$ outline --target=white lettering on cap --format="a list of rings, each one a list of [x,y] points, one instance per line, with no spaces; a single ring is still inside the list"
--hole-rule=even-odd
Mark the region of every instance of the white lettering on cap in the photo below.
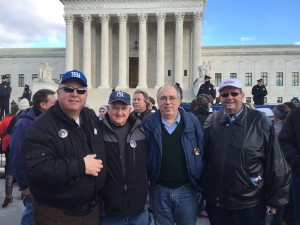
[[[71,72],[71,77],[75,77],[80,78],[81,76],[79,72]]]
[[[120,91],[117,91],[117,97],[119,97],[123,98],[124,96],[124,92]]]

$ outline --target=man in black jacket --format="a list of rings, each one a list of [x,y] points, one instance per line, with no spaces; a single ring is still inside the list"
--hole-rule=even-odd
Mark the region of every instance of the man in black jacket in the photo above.
[[[2,75],[1,77],[2,83],[0,83],[0,106],[1,110],[0,115],[0,121],[4,115],[8,115],[9,113],[9,102],[10,96],[12,89],[9,82],[8,81],[8,76],[6,75]]]
[[[221,82],[219,89],[220,97],[223,109],[210,115],[205,124],[206,150],[204,156],[205,165],[203,175],[203,185],[204,195],[207,202],[207,211],[211,225],[265,225],[266,207],[269,214],[276,214],[276,208],[283,206],[288,202],[290,178],[289,166],[285,160],[275,136],[274,128],[271,123],[265,115],[259,111],[246,107],[243,103],[245,95],[242,90],[242,84],[236,79],[229,79]]]
[[[300,187],[300,131],[299,133],[300,127],[300,106],[290,113],[290,114],[286,120],[279,134],[278,139],[282,150],[288,162],[291,167],[292,173],[292,182],[291,186],[292,186],[291,190],[293,198],[294,206],[295,224],[300,224],[300,191],[299,193]]]
[[[79,225],[85,224],[92,225],[100,225],[99,192],[104,183],[106,171],[104,144],[97,117],[94,111],[85,107],[87,96],[87,80],[83,73],[77,70],[73,70],[65,73],[62,78],[57,91],[57,103],[41,115],[31,124],[26,133],[22,151],[30,186],[30,190],[34,198],[34,225],[66,224]]]
[[[216,97],[216,90],[214,85],[210,83],[210,81],[211,77],[206,75],[205,74],[204,80],[204,84],[201,85],[197,94],[198,97],[201,94],[205,94],[210,95],[213,99],[213,101]]]
[[[256,81],[258,82],[257,84],[253,86],[252,91],[253,98],[255,106],[256,105],[264,105],[264,98],[268,93],[264,84],[263,83],[263,79],[260,79]]]
[[[145,210],[145,206],[148,189],[146,166],[147,154],[147,149],[145,136],[141,121],[134,116],[129,114],[131,110],[130,101],[130,94],[119,90],[111,93],[108,104],[108,112],[105,117],[101,122],[101,130],[103,131],[108,171],[107,178],[104,185],[102,198],[104,205],[104,214],[101,218],[101,225],[124,224],[128,224],[149,225],[149,215],[147,210]]]

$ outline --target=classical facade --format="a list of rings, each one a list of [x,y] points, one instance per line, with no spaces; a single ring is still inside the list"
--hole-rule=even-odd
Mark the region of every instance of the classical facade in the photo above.
[[[59,0],[65,5],[66,39],[66,48],[18,49],[0,49],[0,74],[8,74],[13,90],[11,99],[17,102],[23,91],[24,85],[27,84],[31,87],[35,84],[40,73],[39,68],[47,63],[51,70],[53,79],[57,82],[66,70],[79,69],[87,75],[89,83],[89,91],[88,104],[96,110],[101,105],[107,103],[111,88],[115,87],[133,93],[136,88],[144,89],[155,98],[158,87],[166,83],[180,83],[183,88],[183,101],[190,101],[194,98],[199,86],[203,81],[204,75],[211,75],[213,84],[217,86],[222,79],[237,78],[243,83],[246,94],[246,101],[252,101],[251,90],[257,79],[263,78],[269,93],[266,99],[267,103],[278,103],[288,101],[293,97],[300,97],[300,45],[214,46],[201,46],[202,27],[202,17],[206,2],[206,0],[73,0]]]
[[[85,1],[60,0],[64,5],[66,28],[66,70],[75,68],[83,71],[87,76],[90,86],[94,87],[109,88],[113,87],[122,88],[156,88],[167,82],[178,82],[183,87],[190,87],[199,74],[199,69],[201,58],[201,32],[202,16],[206,1],[202,0],[119,0]]]

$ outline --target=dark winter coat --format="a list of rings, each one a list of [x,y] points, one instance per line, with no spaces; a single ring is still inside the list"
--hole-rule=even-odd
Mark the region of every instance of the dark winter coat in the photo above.
[[[203,186],[205,198],[208,204],[227,209],[243,209],[253,207],[259,204],[265,204],[275,208],[285,205],[288,201],[289,194],[290,174],[289,167],[283,155],[274,132],[274,128],[268,118],[261,112],[244,106],[244,109],[233,123],[226,122],[223,109],[210,115],[205,124],[206,144],[206,151],[204,155],[205,165],[203,175]]]

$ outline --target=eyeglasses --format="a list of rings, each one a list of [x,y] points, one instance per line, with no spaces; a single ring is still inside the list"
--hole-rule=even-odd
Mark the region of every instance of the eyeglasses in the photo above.
[[[230,95],[233,97],[236,97],[240,94],[242,93],[236,92],[232,92],[230,93],[226,93],[220,94],[221,97],[226,98]]]
[[[170,102],[174,102],[179,98],[174,96],[168,96],[170,97],[166,96],[162,96],[158,99],[160,100],[158,101],[167,102],[168,99]]]
[[[65,91],[63,92],[69,93],[73,93],[75,89],[77,92],[77,94],[82,95],[86,93],[87,92],[86,88],[82,87],[77,88],[69,87],[62,87],[58,89],[62,89]]]

